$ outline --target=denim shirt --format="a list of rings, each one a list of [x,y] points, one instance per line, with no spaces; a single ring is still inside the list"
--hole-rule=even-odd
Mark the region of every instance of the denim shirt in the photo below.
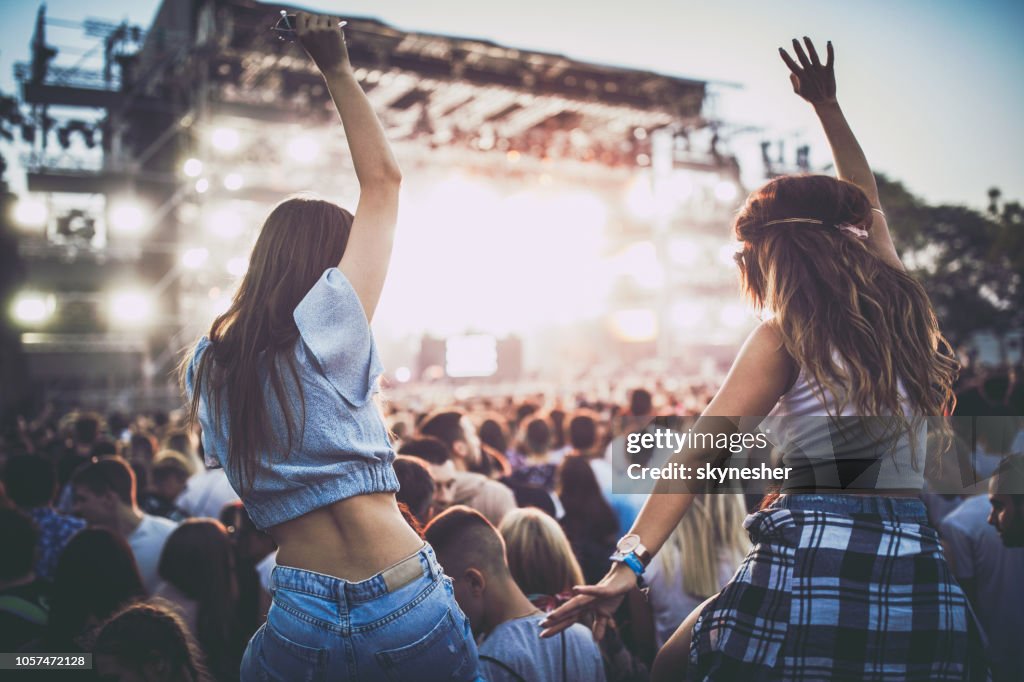
[[[296,427],[290,452],[281,452],[288,439],[284,416],[274,393],[266,367],[260,369],[270,427],[280,446],[272,444],[256,453],[252,485],[242,499],[256,526],[264,529],[298,517],[316,509],[361,494],[398,491],[398,483],[392,464],[395,456],[384,423],[372,398],[383,368],[360,300],[346,277],[336,268],[330,268],[321,276],[293,312],[300,337],[291,351],[298,374],[298,385],[279,357],[279,370]],[[204,381],[198,410],[207,465],[224,467],[234,490],[241,491],[235,468],[227,466],[229,425],[225,391],[219,393],[221,421],[215,421],[208,381]],[[196,366],[212,342],[205,336],[198,342],[186,375],[186,390],[191,399]],[[299,422],[305,400],[304,421]]]

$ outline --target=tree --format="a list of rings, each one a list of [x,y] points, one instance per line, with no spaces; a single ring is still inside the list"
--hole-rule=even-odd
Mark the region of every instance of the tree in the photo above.
[[[880,175],[878,179],[880,195],[896,245],[912,273],[919,278],[932,300],[944,332],[954,344],[964,343],[973,332],[988,331],[1001,335],[1024,324],[1024,213],[1019,202],[1009,202],[999,206],[1001,194],[997,188],[989,191],[990,211],[983,213],[963,206],[945,205],[931,206],[911,194],[902,184]]]

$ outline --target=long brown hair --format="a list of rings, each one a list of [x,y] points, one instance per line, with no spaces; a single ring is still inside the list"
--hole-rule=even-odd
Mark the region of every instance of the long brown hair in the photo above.
[[[252,251],[248,268],[227,311],[215,319],[209,331],[210,351],[203,354],[196,369],[190,408],[190,423],[197,422],[200,397],[206,389],[216,422],[223,421],[222,406],[228,410],[228,465],[235,471],[243,492],[252,483],[254,462],[260,452],[276,446],[287,453],[295,442],[297,425],[304,423],[305,404],[299,391],[301,415],[297,420],[288,401],[284,378],[285,368],[297,387],[299,379],[290,351],[300,335],[292,313],[326,269],[338,265],[345,250],[354,216],[334,203],[300,195],[277,204],[265,221]],[[275,441],[264,395],[263,368],[282,411],[287,432],[285,444]],[[182,362],[182,380],[191,362],[194,350]],[[219,400],[221,389],[226,389],[226,406]]]
[[[848,406],[863,416],[894,415],[908,429],[911,424],[901,415],[938,416],[949,414],[955,402],[952,386],[958,370],[951,347],[941,333],[925,289],[911,276],[874,255],[864,242],[837,226],[851,226],[871,232],[872,215],[869,199],[856,185],[827,176],[800,175],[778,177],[751,194],[735,221],[734,231],[743,248],[737,256],[744,292],[758,310],[773,312],[787,351],[808,375],[820,398],[825,391],[835,397],[835,418]],[[766,225],[769,221],[795,218],[809,221]],[[900,391],[901,383],[906,396],[905,404]]]

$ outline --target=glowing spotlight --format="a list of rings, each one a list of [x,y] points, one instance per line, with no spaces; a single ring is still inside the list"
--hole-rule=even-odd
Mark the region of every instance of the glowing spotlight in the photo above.
[[[241,174],[237,173],[229,173],[224,178],[223,183],[224,187],[230,191],[236,191],[242,188],[244,184],[244,180]]]
[[[663,287],[666,279],[664,269],[659,261],[657,251],[652,241],[635,242],[625,249],[618,257],[620,272],[633,278],[639,286],[648,289],[657,289]]]
[[[732,328],[738,328],[743,326],[751,320],[751,314],[749,309],[740,304],[733,303],[723,307],[720,313],[720,320],[723,325]]]
[[[55,297],[51,294],[46,294],[25,292],[17,296],[12,304],[11,313],[13,318],[19,323],[28,325],[45,323],[52,315],[56,306]]]
[[[240,136],[237,130],[230,128],[222,127],[213,130],[211,137],[211,142],[215,149],[224,152],[230,152],[237,149],[240,143]]]
[[[202,178],[197,180],[195,184],[195,191],[200,194],[207,192],[209,188],[209,182],[206,178]]]
[[[313,161],[319,153],[320,145],[314,137],[306,135],[301,135],[290,140],[287,146],[287,150],[290,157],[294,160],[303,163],[307,163]]]
[[[685,328],[690,328],[700,326],[705,320],[705,308],[702,304],[692,301],[685,301],[673,305],[670,310],[670,316],[673,324],[678,327]]]
[[[227,261],[226,268],[229,274],[236,277],[241,277],[247,272],[248,266],[248,259],[244,256],[239,256],[231,258]]]
[[[198,269],[207,261],[209,254],[208,250],[203,247],[196,247],[185,250],[182,254],[181,259],[182,266],[188,269]]]
[[[497,341],[494,336],[482,334],[474,334],[451,337],[446,340],[445,363],[445,371],[449,377],[482,377],[491,376],[496,373],[498,368]]]
[[[14,207],[13,216],[14,221],[23,227],[41,227],[45,225],[48,219],[48,210],[46,204],[38,199],[30,198],[23,198],[18,200]]]
[[[145,225],[146,220],[142,207],[136,203],[129,201],[121,201],[110,207],[109,214],[110,226],[114,232],[125,234],[139,233]]]
[[[401,383],[407,383],[411,378],[411,370],[407,367],[402,366],[396,369],[394,375],[396,380]]]
[[[208,231],[217,236],[224,239],[229,239],[237,237],[243,232],[243,224],[239,215],[234,211],[227,207],[222,207],[208,212],[203,221],[204,226]]]
[[[142,291],[132,290],[124,290],[111,293],[109,300],[109,313],[112,322],[129,326],[138,326],[146,323],[151,319],[153,312],[153,303],[150,297]]]
[[[188,158],[183,165],[183,171],[186,176],[190,178],[196,178],[202,173],[203,165],[199,159],[193,158]]]
[[[611,314],[610,319],[612,330],[616,337],[623,341],[630,342],[645,342],[654,340],[657,336],[658,330],[657,316],[652,309],[627,309],[617,311]]]
[[[643,220],[653,217],[656,211],[655,199],[649,179],[645,176],[640,176],[633,180],[627,192],[626,199],[626,204],[628,209],[635,218]]]
[[[715,197],[720,201],[725,202],[731,202],[738,196],[738,189],[735,183],[731,181],[723,180],[716,183],[714,190]]]

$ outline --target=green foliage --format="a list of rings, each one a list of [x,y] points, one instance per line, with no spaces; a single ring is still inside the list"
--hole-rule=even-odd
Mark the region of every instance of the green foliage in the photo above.
[[[1009,202],[1000,207],[998,190],[988,193],[992,204],[986,213],[962,206],[945,205],[931,206],[911,194],[902,184],[879,175],[877,179],[881,201],[886,213],[895,244],[908,267],[922,283],[932,300],[944,332],[954,343],[962,343],[974,332],[986,330],[999,334],[1024,325],[1024,213],[1019,202]]]

